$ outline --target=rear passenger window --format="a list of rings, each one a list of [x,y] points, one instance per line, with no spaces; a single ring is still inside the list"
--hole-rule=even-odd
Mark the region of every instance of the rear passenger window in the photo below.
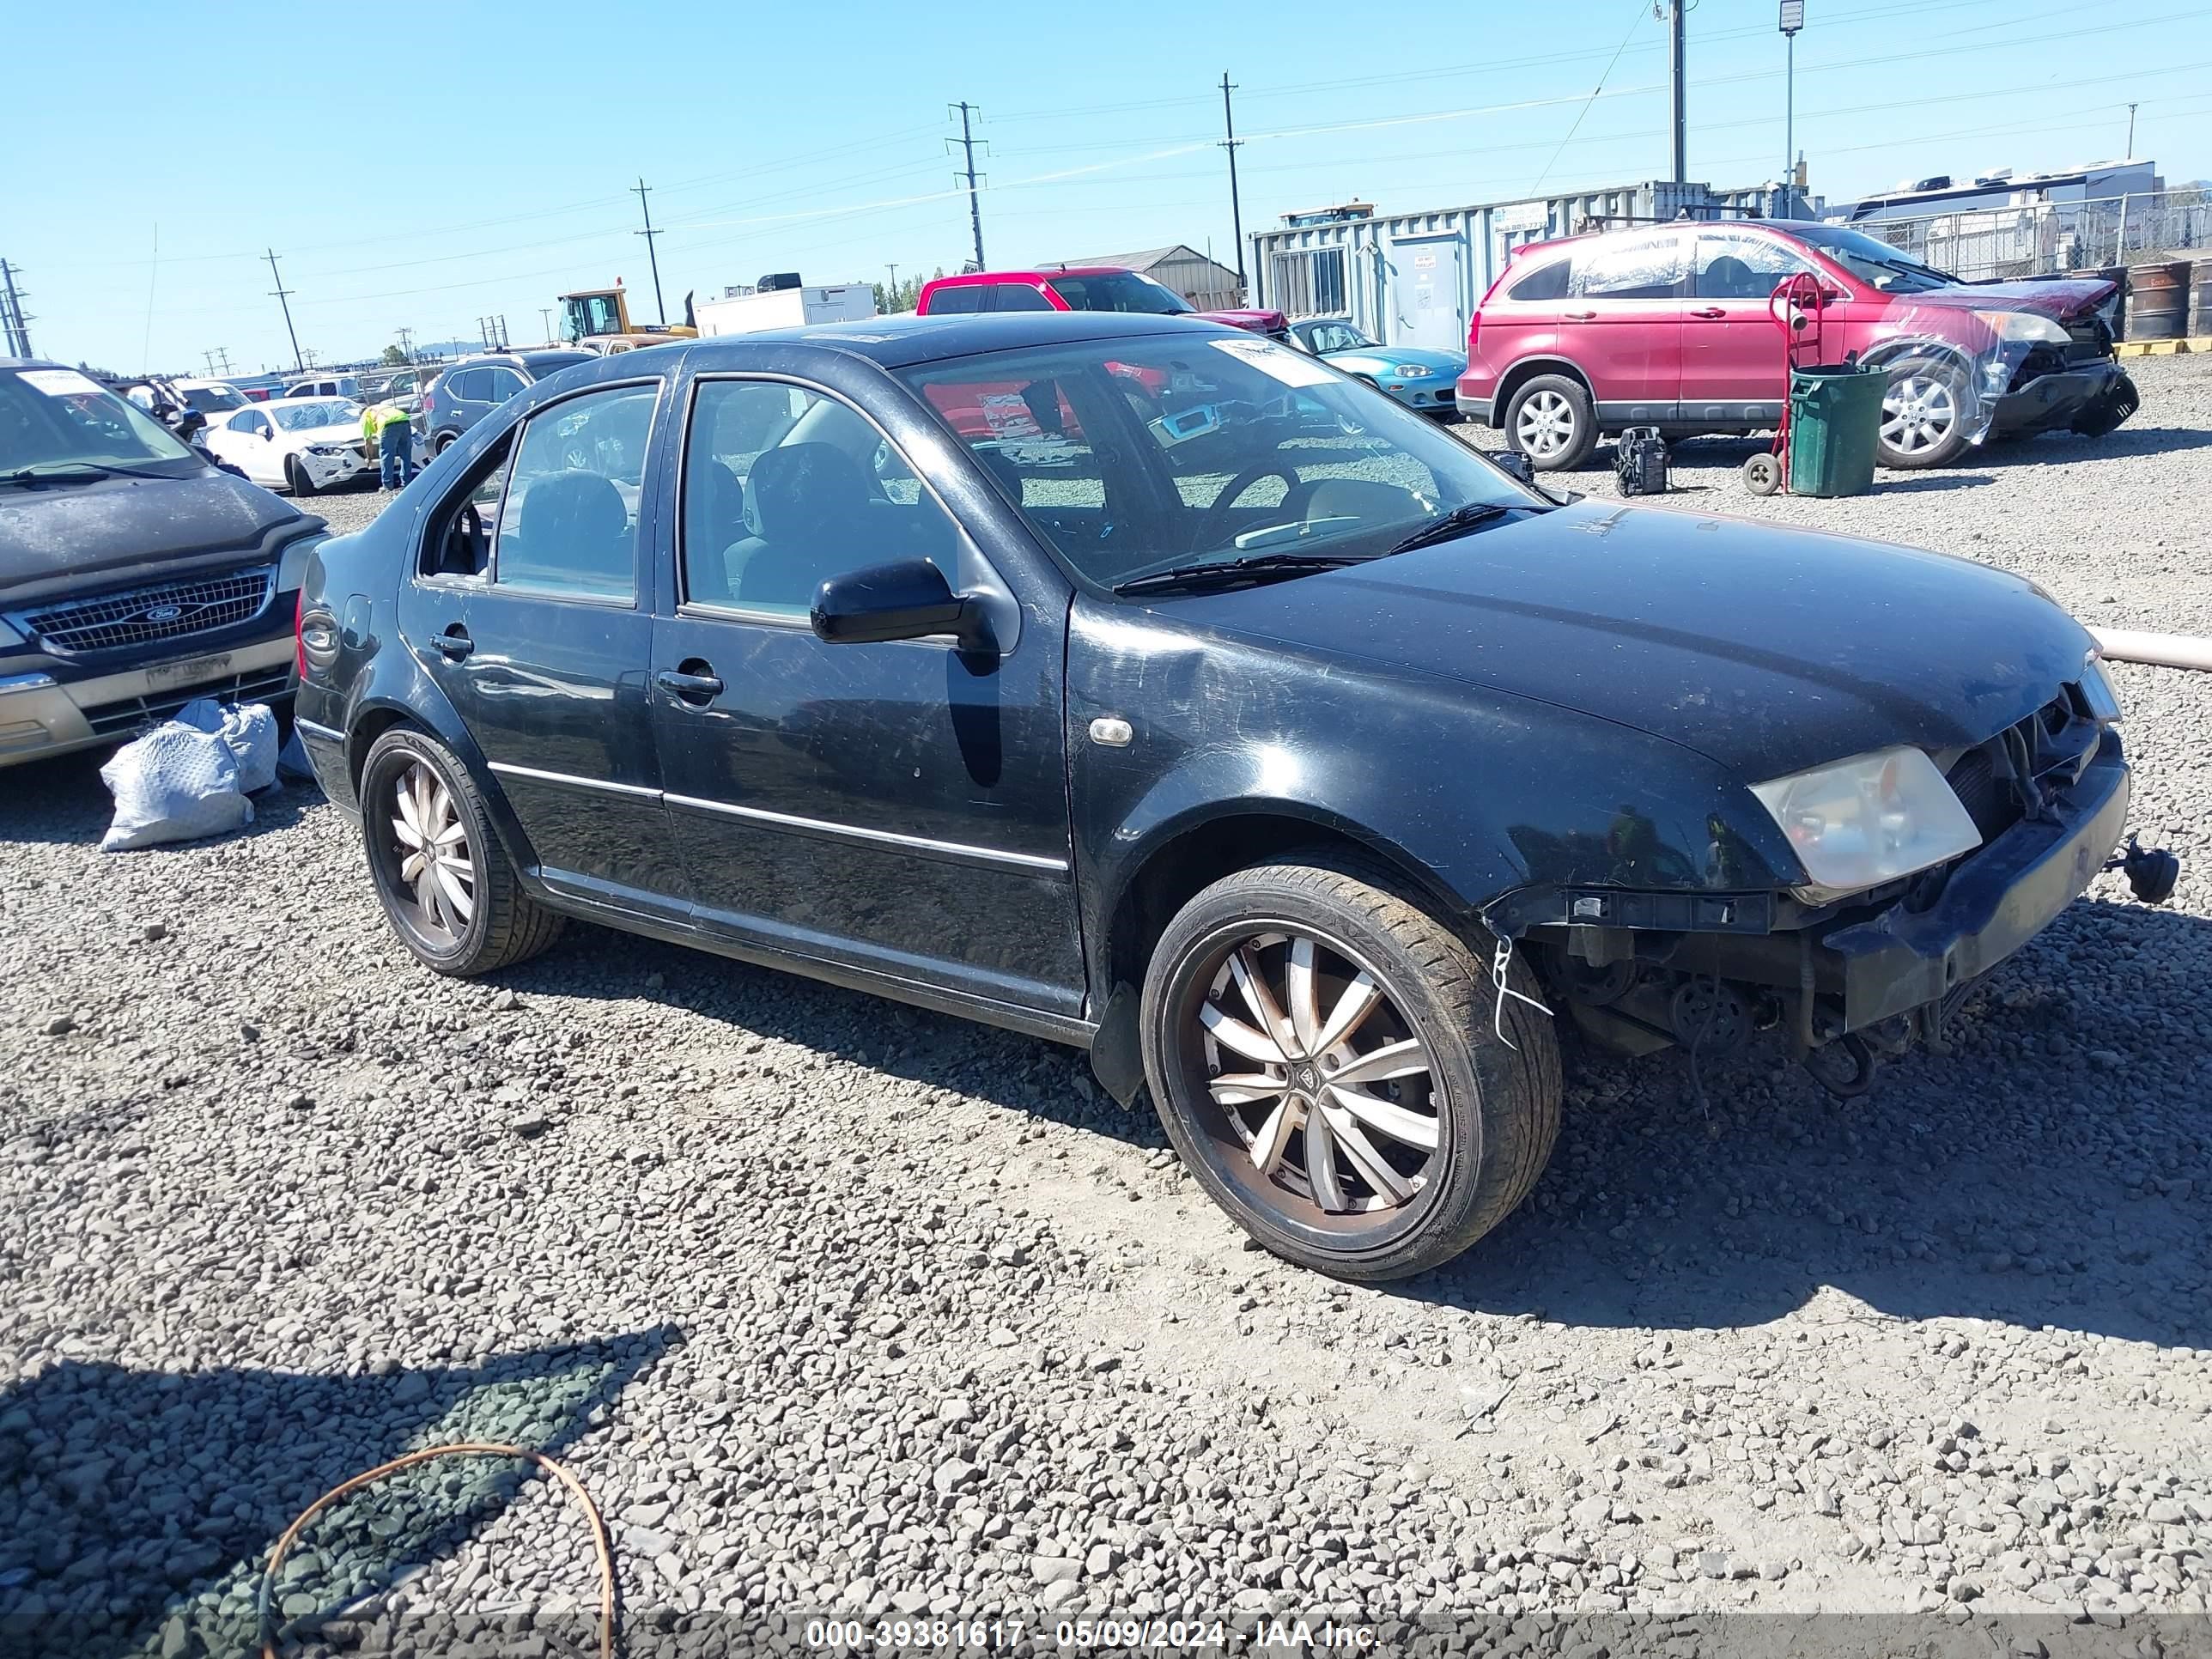
[[[1041,291],[1029,285],[1005,283],[994,285],[989,291],[994,295],[993,309],[998,312],[1048,311],[1053,308],[1049,301]]]
[[[930,295],[928,311],[931,315],[970,314],[981,311],[986,289],[984,286],[973,284],[940,289]]]
[[[493,556],[497,585],[574,598],[629,601],[635,599],[638,511],[652,418],[660,386],[657,381],[651,386],[616,387],[564,400],[533,415],[523,428],[500,517]]]
[[[1571,293],[1583,297],[1619,300],[1674,298],[1685,273],[1681,236],[1670,232],[1596,242],[1573,259]]]
[[[1518,279],[1508,290],[1507,297],[1513,301],[1542,301],[1565,298],[1568,291],[1571,261],[1566,258],[1559,258],[1540,265]]]

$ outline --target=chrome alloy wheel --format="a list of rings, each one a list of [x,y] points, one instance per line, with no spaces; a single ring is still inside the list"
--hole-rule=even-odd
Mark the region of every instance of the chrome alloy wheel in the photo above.
[[[1550,459],[1567,451],[1574,434],[1575,412],[1565,395],[1548,389],[1534,392],[1522,402],[1515,420],[1514,436],[1517,447],[1534,459]]]
[[[450,789],[428,763],[412,759],[398,771],[392,784],[387,826],[394,896],[408,903],[410,924],[427,939],[440,945],[456,943],[475,913],[477,878],[465,823]]]
[[[1940,378],[1915,374],[1891,381],[1884,394],[1881,436],[1897,453],[1915,456],[1935,449],[1949,437],[1959,419],[1958,400],[1951,386]]]
[[[1380,978],[1342,945],[1307,933],[1255,933],[1225,953],[1194,1013],[1212,1101],[1243,1146],[1250,1167],[1243,1180],[1310,1205],[1330,1218],[1370,1216],[1403,1209],[1420,1194],[1440,1142],[1443,1103],[1431,1054],[1413,1031]]]

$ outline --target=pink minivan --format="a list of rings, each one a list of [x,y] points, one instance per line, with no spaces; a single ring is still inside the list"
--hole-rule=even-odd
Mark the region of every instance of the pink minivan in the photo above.
[[[2118,287],[2101,278],[1966,284],[1856,230],[1806,222],[1724,221],[1644,227],[1530,246],[1519,251],[1477,307],[1469,333],[1468,368],[1457,384],[1461,413],[1498,428],[1539,469],[1571,469],[1586,460],[1603,434],[1651,424],[1673,435],[1744,433],[1772,428],[1785,392],[1783,338],[1769,308],[1775,289],[1799,271],[1814,273],[1826,295],[1822,362],[1839,362],[1848,351],[1890,371],[1878,457],[1887,467],[1942,465],[1987,435],[2019,435],[2061,427],[2101,436],[2133,413],[2139,398],[2112,350]]]

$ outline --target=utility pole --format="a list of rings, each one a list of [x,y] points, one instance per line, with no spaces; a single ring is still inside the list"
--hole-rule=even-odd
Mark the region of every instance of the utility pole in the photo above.
[[[1234,88],[1225,70],[1221,82],[1224,102],[1225,137],[1222,146],[1227,153],[1232,208],[1232,226],[1235,240],[1235,265],[1241,297],[1248,294],[1243,241],[1241,228],[1241,202],[1237,173],[1236,150],[1240,145],[1234,134],[1231,94]],[[1251,293],[1251,303],[1258,304],[1257,293]]]
[[[550,320],[551,312],[550,307],[540,307],[542,326],[544,331],[544,338],[549,344],[555,341]]]
[[[640,195],[645,228],[639,233],[647,240],[649,262],[652,270],[659,321],[664,327],[667,323],[658,270],[655,242],[659,233],[652,227],[647,198],[649,189],[641,175],[638,184],[633,189],[633,192]]]
[[[2129,123],[2127,145],[2124,159],[2133,159],[2134,152],[2133,138],[2136,123],[2136,103],[2130,102],[2128,106],[2129,112]]]
[[[304,373],[307,364],[299,346],[295,328],[289,310],[289,298],[292,292],[283,287],[278,269],[277,259],[271,248],[267,252],[266,258],[277,286],[272,292],[272,295],[280,299],[295,359],[295,370]]]
[[[1672,179],[1678,185],[1686,182],[1686,112],[1685,52],[1686,0],[1670,0],[1668,6],[1672,94]]]
[[[411,338],[413,330],[402,326],[396,331],[400,346],[406,361],[410,363],[416,362]]]
[[[1804,0],[1779,0],[1779,27],[1786,40],[1785,108],[1785,164],[1784,175],[1783,217],[1796,217],[1796,187],[1794,131],[1794,37],[1802,28],[1804,19]]]
[[[22,293],[16,285],[16,272],[5,259],[0,259],[0,340],[3,340],[9,355],[27,358],[33,355],[27,327],[28,319],[21,307]]]
[[[986,268],[977,192],[977,175],[974,166],[975,145],[970,122],[971,113],[980,113],[980,110],[963,100],[952,106],[959,113],[963,129],[960,141],[965,155],[964,173],[955,176],[965,178],[970,209],[975,266],[979,271]]]

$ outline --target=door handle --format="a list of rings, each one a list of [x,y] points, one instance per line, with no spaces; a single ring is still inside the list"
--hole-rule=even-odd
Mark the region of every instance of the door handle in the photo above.
[[[680,700],[700,707],[724,691],[726,683],[711,672],[696,673],[675,670],[662,670],[656,676],[657,683]]]
[[[1706,319],[1722,319],[1726,314],[1724,309],[1718,307],[1706,307],[1692,310],[1689,313],[1692,317]]]
[[[1564,318],[1573,320],[1584,320],[1594,319],[1597,313],[1593,310],[1568,310],[1562,313]]]
[[[435,647],[450,660],[459,661],[470,654],[474,647],[474,642],[462,625],[456,623],[434,638]]]

